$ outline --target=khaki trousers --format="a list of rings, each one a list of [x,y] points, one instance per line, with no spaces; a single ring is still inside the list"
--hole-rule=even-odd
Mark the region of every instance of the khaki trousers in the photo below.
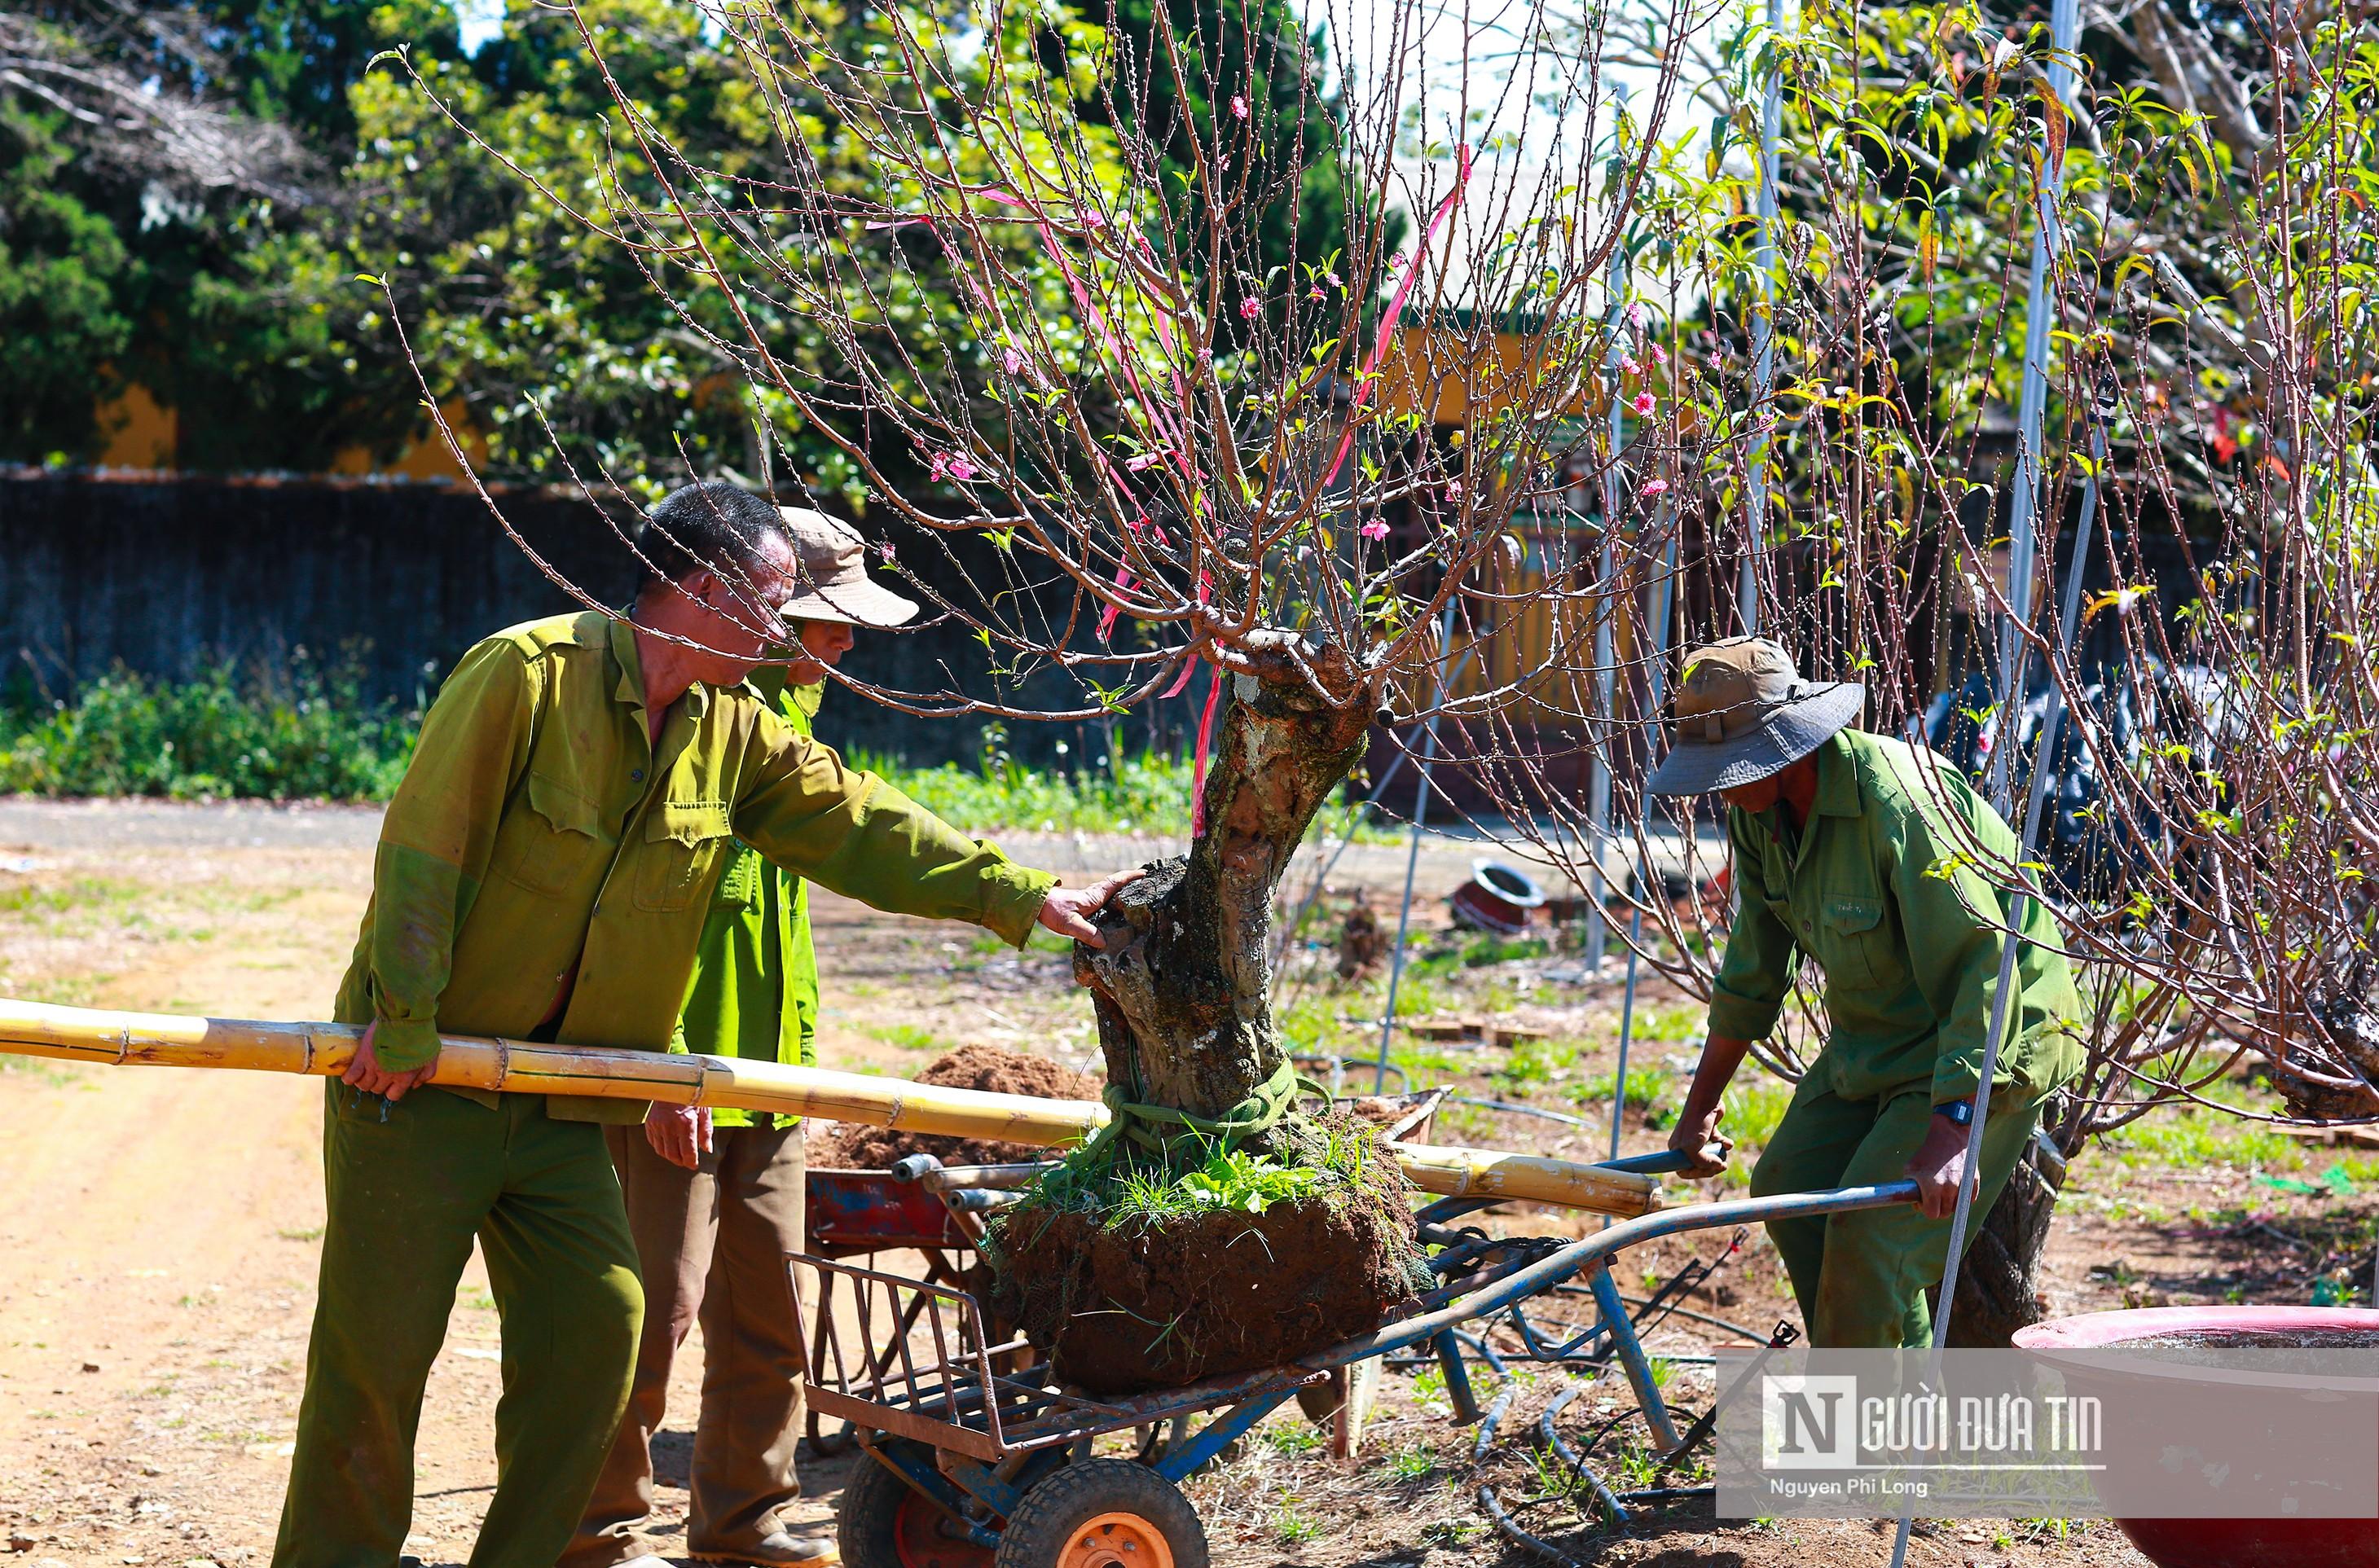
[[[627,1409],[578,1532],[562,1561],[562,1568],[602,1568],[645,1554],[648,1546],[630,1531],[651,1512],[654,1491],[650,1441],[662,1423],[673,1357],[698,1319],[706,1346],[701,1402],[691,1464],[687,1550],[731,1557],[779,1528],[775,1511],[800,1495],[793,1462],[803,1410],[797,1321],[784,1254],[803,1248],[804,1158],[803,1128],[795,1125],[719,1128],[698,1171],[674,1165],[653,1152],[641,1125],[605,1128],[641,1263],[647,1306]]]

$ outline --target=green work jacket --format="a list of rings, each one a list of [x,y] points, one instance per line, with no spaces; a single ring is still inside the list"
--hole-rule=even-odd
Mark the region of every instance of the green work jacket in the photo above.
[[[1758,815],[1729,809],[1740,908],[1715,984],[1708,1025],[1714,1035],[1757,1041],[1773,1031],[1800,953],[1822,965],[1831,1034],[1813,1067],[1843,1099],[1878,1099],[1926,1084],[1936,1104],[1974,1092],[1997,984],[2009,899],[1974,867],[2011,865],[2023,860],[2014,833],[1947,760],[1863,731],[1841,730],[1817,750],[1818,785],[1809,822],[1795,833],[1780,804]],[[2019,1080],[2039,1095],[2066,1081],[2080,1068],[2079,1003],[2054,917],[2037,899],[2029,899],[2017,975],[2020,1012],[2001,1050],[1997,1084]]]
[[[426,716],[414,757],[386,813],[358,943],[335,1006],[340,1022],[377,1022],[382,1065],[402,1071],[430,1060],[438,1031],[524,1038],[568,998],[553,1036],[564,1043],[662,1051],[671,1043],[719,878],[742,843],[829,888],[885,911],[973,922],[1021,946],[1055,878],[1011,863],[989,844],[968,839],[874,775],[848,768],[834,752],[795,730],[752,689],[694,686],[668,711],[658,745],[650,743],[634,629],[600,610],[524,624],[487,639],[466,654]],[[552,1096],[548,1109],[564,1119],[624,1122],[642,1118],[644,1103]]]
[[[755,850],[740,843],[719,881],[702,933],[673,1049],[785,1063],[813,1063],[819,987],[808,916],[807,885],[803,879],[769,863]],[[777,708],[790,728],[808,736],[825,688],[819,683],[785,686],[777,697]],[[797,1120],[721,1106],[714,1111],[714,1124],[727,1128]],[[765,699],[784,681],[784,667],[755,671],[751,685]]]

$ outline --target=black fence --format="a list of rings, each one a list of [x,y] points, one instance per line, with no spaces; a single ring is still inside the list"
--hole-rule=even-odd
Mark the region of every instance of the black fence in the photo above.
[[[78,684],[117,668],[177,680],[226,659],[272,676],[302,654],[318,667],[354,666],[370,696],[411,704],[432,694],[462,652],[493,630],[576,607],[510,539],[477,495],[443,485],[307,480],[166,478],[0,471],[0,647],[9,661],[0,689],[70,699]],[[1017,686],[994,679],[991,656],[967,629],[947,621],[899,634],[864,634],[844,667],[859,679],[915,693],[956,689],[985,698],[1003,689],[1020,706],[1070,706],[1080,700],[1048,673]],[[581,500],[516,490],[501,496],[504,515],[555,571],[608,603],[625,604],[636,583],[635,562],[609,524]],[[1085,763],[1115,747],[1179,751],[1195,721],[1202,679],[1182,697],[1105,724],[1008,721],[998,743],[1020,761]],[[986,742],[984,718],[922,718],[838,693],[822,730],[838,744],[924,764],[975,760]],[[964,603],[973,593],[963,578],[1000,585],[1015,567],[915,549],[902,558]]]

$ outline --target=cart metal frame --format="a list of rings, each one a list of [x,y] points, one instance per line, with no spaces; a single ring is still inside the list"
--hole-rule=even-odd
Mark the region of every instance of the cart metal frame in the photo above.
[[[1684,1448],[1643,1345],[1608,1267],[1624,1248],[1658,1237],[1777,1219],[1848,1212],[1914,1200],[1915,1183],[1902,1182],[1686,1205],[1618,1222],[1583,1239],[1493,1238],[1445,1227],[1495,1200],[1443,1199],[1417,1215],[1441,1283],[1405,1318],[1286,1365],[1104,1402],[1053,1387],[1047,1363],[1025,1365],[1031,1349],[1020,1338],[990,1344],[982,1305],[963,1291],[809,1254],[791,1257],[798,1302],[804,1270],[816,1289],[808,1395],[818,1410],[850,1422],[863,1447],[987,1550],[999,1543],[994,1522],[1009,1516],[1033,1484],[1109,1432],[1141,1429],[1143,1464],[1177,1486],[1300,1391],[1348,1381],[1358,1363],[1423,1347],[1438,1358],[1457,1424],[1482,1417],[1463,1354],[1466,1326],[1509,1321],[1531,1361],[1564,1365],[1618,1363],[1662,1454]],[[1014,1188],[1037,1169],[1031,1165],[945,1170],[921,1160],[902,1173],[971,1207],[964,1195]],[[1583,1276],[1597,1312],[1590,1327],[1550,1337],[1527,1317],[1527,1302]],[[1684,1157],[1666,1152],[1605,1163],[1611,1168],[1657,1176],[1680,1169]],[[859,1345],[846,1348],[836,1309],[847,1303]]]

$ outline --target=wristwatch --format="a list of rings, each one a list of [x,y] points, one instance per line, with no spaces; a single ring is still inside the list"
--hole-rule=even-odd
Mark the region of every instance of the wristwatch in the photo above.
[[[1939,1104],[1933,1106],[1933,1115],[1945,1118],[1953,1126],[1962,1129],[1971,1127],[1974,1117],[1974,1106],[1972,1102],[1961,1100]]]

